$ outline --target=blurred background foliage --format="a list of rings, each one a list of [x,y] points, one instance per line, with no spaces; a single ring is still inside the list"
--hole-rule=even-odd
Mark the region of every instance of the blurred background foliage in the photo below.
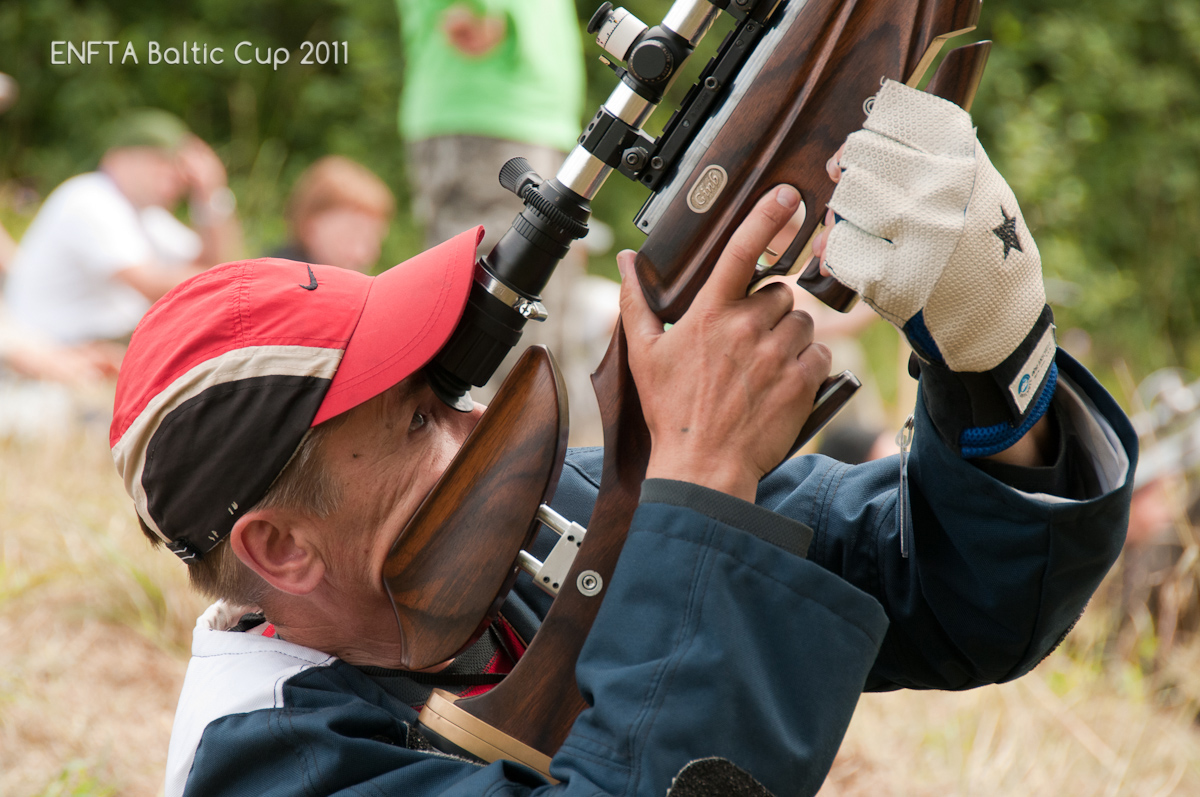
[[[1200,5],[1192,0],[1106,0],[1084,4],[1053,0],[1012,0],[986,3],[981,34],[996,41],[975,111],[981,139],[1018,194],[1039,244],[1061,328],[1078,325],[1094,339],[1093,361],[1100,366],[1122,357],[1139,375],[1169,364],[1200,367],[1200,65]]]
[[[239,201],[250,255],[257,255],[280,243],[284,236],[282,208],[290,183],[313,159],[332,151],[358,159],[383,177],[401,201],[382,263],[394,263],[418,251],[419,237],[408,213],[402,146],[397,136],[396,110],[403,68],[395,7],[391,0],[12,0],[0,4],[0,69],[18,79],[23,95],[17,105],[0,120],[0,217],[15,233],[21,232],[38,200],[69,175],[95,167],[103,122],[126,106],[161,106],[182,116],[225,160]],[[989,0],[976,38],[994,38],[996,46],[974,111],[981,137],[997,165],[1014,186],[1042,250],[1051,297],[1062,329],[1081,328],[1085,359],[1102,371],[1118,359],[1128,362],[1136,377],[1170,363],[1200,370],[1200,5],[1195,0]],[[618,247],[636,247],[640,236],[630,223],[646,192],[616,176],[604,187],[594,204],[597,217],[613,227]],[[116,40],[133,42],[142,64],[108,65],[106,53],[91,65],[50,65],[50,41]],[[165,47],[187,41],[227,47],[225,65],[147,65],[146,42],[157,40]],[[349,41],[348,65],[305,66],[298,63],[301,41]],[[277,71],[268,66],[235,64],[230,51],[240,40],[259,47],[285,47],[293,54]],[[588,41],[589,115],[608,96],[613,76],[598,61],[599,49]],[[628,0],[626,6],[647,22],[661,20],[669,0]],[[692,75],[709,56],[723,33],[716,29],[693,60]],[[615,276],[610,255],[593,259],[593,270]],[[595,0],[577,0],[581,24],[593,13]],[[673,90],[675,100],[687,89],[686,75]],[[651,121],[660,125],[670,113],[665,107]]]
[[[384,262],[395,262],[415,252],[418,238],[404,207],[407,194],[396,117],[402,65],[395,5],[391,1],[309,0],[188,0],[167,4],[151,0],[22,0],[0,3],[0,70],[14,76],[22,88],[19,101],[0,121],[0,182],[12,181],[43,196],[69,176],[95,167],[103,148],[103,123],[127,107],[157,106],[178,114],[224,159],[245,228],[248,255],[258,255],[283,242],[286,232],[282,215],[288,189],[302,170],[322,154],[339,153],[360,161],[379,174],[400,197],[402,209],[385,247]],[[198,42],[225,48],[224,65],[149,65],[145,56],[150,40],[166,47]],[[109,66],[107,48],[90,64],[50,65],[51,41],[115,40],[115,64]],[[349,64],[301,65],[303,41],[348,41]],[[250,41],[265,56],[267,48],[287,48],[290,61],[277,70],[265,65],[236,63],[232,49],[241,41]],[[124,42],[132,42],[141,64],[119,63]]]

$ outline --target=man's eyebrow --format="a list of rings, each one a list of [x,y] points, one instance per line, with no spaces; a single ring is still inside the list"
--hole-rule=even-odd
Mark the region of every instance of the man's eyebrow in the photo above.
[[[426,384],[423,375],[418,373],[410,376],[401,381],[395,386],[396,396],[397,400],[402,403],[408,402],[414,398]]]

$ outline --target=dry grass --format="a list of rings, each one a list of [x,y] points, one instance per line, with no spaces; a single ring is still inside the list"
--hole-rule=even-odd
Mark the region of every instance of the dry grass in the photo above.
[[[99,425],[71,430],[50,441],[0,444],[0,797],[51,796],[158,795],[173,709],[185,668],[191,627],[204,602],[187,591],[183,569],[171,556],[151,550],[141,535],[107,454],[106,430]],[[865,696],[822,797],[909,795],[1145,795],[1149,797],[1200,794],[1200,736],[1193,721],[1200,703],[1200,644],[1179,642],[1154,681],[1131,665],[1101,666],[1109,617],[1100,609],[1089,613],[1066,645],[1029,677],[1016,683],[964,693],[900,693]]]
[[[1030,675],[1014,683],[962,693],[902,692],[864,696],[821,797],[972,795],[1141,796],[1200,795],[1200,736],[1194,723],[1195,705],[1165,710],[1147,699],[1152,687],[1132,669],[1102,671],[1079,662],[1064,652],[1051,657]]]
[[[151,549],[140,533],[107,452],[106,430],[97,425],[69,429],[49,441],[0,444],[0,795],[158,795],[173,710],[182,680],[191,628],[204,603],[189,593],[183,568],[169,556]]]

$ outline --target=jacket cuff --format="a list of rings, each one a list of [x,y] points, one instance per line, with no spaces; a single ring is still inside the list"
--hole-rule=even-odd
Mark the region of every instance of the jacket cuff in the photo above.
[[[993,455],[1010,447],[1023,437],[1045,414],[1054,395],[1058,373],[1054,358],[1056,347],[1052,310],[1046,305],[1038,320],[1019,347],[994,369],[981,372],[956,372],[945,366],[924,329],[919,313],[904,329],[917,352],[922,397],[937,432],[955,452],[968,459]]]
[[[648,479],[643,482],[640,503],[660,503],[693,510],[722,523],[738,528],[801,558],[807,558],[807,552],[814,532],[804,524],[728,494],[688,482],[663,479]]]

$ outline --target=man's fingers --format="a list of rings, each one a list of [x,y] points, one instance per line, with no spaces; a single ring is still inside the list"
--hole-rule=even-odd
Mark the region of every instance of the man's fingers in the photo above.
[[[824,380],[829,376],[832,366],[832,356],[830,350],[825,344],[818,342],[813,342],[801,351],[797,359],[797,363],[805,372],[805,394],[810,395],[815,399],[817,391]]]
[[[842,170],[840,163],[841,158],[847,145],[844,142],[834,155],[827,161],[826,165],[827,173],[832,181],[837,184],[840,181]]]
[[[812,318],[802,310],[793,310],[786,313],[769,333],[773,346],[778,350],[779,354],[790,360],[796,360],[800,354],[811,343],[814,332],[812,328]]]
[[[765,329],[773,329],[783,317],[793,309],[795,302],[795,297],[791,289],[782,283],[776,282],[767,285],[745,299],[745,308],[760,318]]]
[[[650,308],[641,289],[634,266],[636,253],[631,250],[623,250],[617,254],[617,264],[621,275],[620,310],[623,325],[632,344],[634,339],[651,339],[663,333],[663,324]]]
[[[827,277],[832,274],[826,266],[825,249],[830,230],[834,223],[834,214],[832,210],[827,210],[823,231],[817,235],[813,242],[813,254],[820,258],[819,271],[822,276]],[[843,142],[837,151],[826,163],[827,174],[835,184],[839,183],[842,177],[843,169],[841,165],[841,159],[846,149],[847,143]]]
[[[698,294],[697,301],[729,301],[743,298],[754,273],[754,266],[775,235],[781,230],[797,209],[800,200],[799,191],[787,185],[772,189],[760,200],[737,228],[718,260],[711,275]]]
[[[801,352],[813,342],[814,330],[814,324],[810,315],[802,310],[794,310],[785,314],[774,327],[772,333],[781,336],[792,356],[799,356]]]

